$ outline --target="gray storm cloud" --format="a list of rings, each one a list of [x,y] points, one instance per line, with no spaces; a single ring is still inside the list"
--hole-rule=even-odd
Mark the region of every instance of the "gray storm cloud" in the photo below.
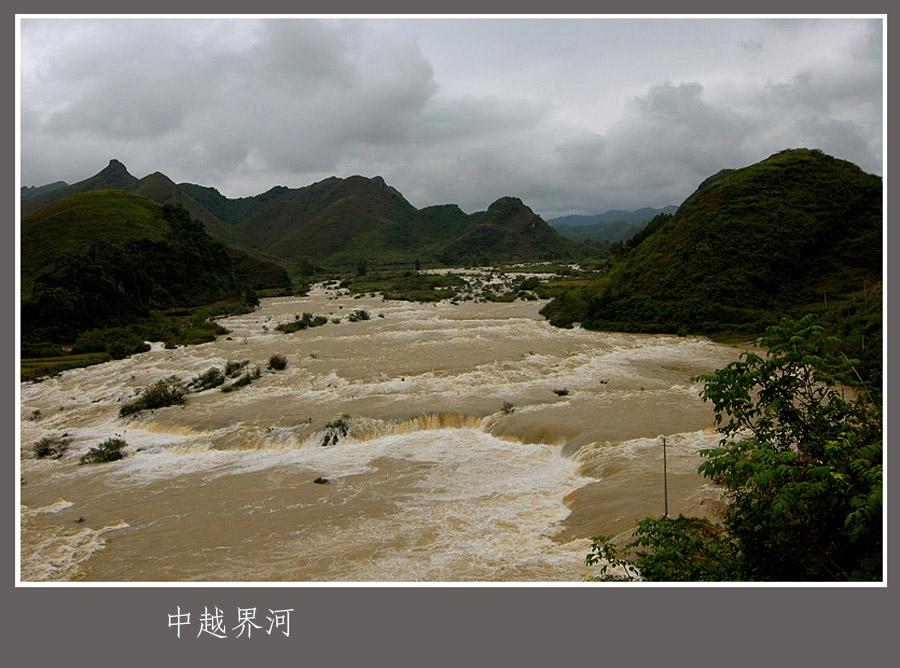
[[[814,146],[880,174],[882,160],[882,65],[880,21],[727,24],[720,41],[736,55],[712,69],[695,49],[689,52],[654,23],[654,51],[672,53],[650,68],[638,47],[643,23],[617,24],[615,59],[599,45],[578,43],[579,58],[565,64],[558,52],[544,56],[533,40],[536,24],[528,24],[529,45],[516,45],[517,58],[456,66],[452,53],[467,53],[465,22],[439,26],[453,48],[429,40],[428,26],[387,21],[267,20],[263,21],[71,20],[22,20],[21,171],[24,186],[88,177],[116,156],[138,177],[158,169],[176,180],[212,185],[231,197],[252,195],[275,185],[302,186],[329,175],[380,174],[418,206],[454,202],[469,211],[484,208],[499,196],[516,195],[544,216],[680,203],[703,179],[722,168],[744,166],[787,147]],[[509,21],[497,35],[496,52],[504,52],[504,39],[516,40],[516,25]],[[629,53],[621,30],[634,30],[635,51]],[[555,44],[568,27],[553,23]],[[725,51],[711,39],[709,58]],[[803,38],[804,57],[791,45]],[[632,66],[634,86],[624,90]],[[591,88],[610,83],[609,94]]]

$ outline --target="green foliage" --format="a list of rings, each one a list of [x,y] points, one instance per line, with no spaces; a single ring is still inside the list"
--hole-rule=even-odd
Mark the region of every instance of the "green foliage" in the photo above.
[[[88,452],[79,458],[79,464],[90,464],[111,462],[121,459],[125,456],[122,450],[128,445],[125,441],[119,438],[109,438],[98,446],[90,448]]]
[[[366,275],[367,271],[367,262],[365,258],[361,258],[357,261],[356,270],[357,276],[361,277]]]
[[[326,424],[324,430],[323,440],[321,444],[324,447],[336,444],[340,439],[344,437],[349,433],[350,425],[350,416],[345,414]]]
[[[58,459],[62,458],[71,443],[71,439],[64,436],[59,436],[55,437],[44,437],[37,441],[32,447],[33,454],[37,458],[47,458]]]
[[[871,387],[859,380],[852,360],[831,353],[834,343],[810,315],[795,323],[787,320],[770,329],[761,343],[769,349],[766,358],[746,352],[740,361],[701,379],[705,382],[702,397],[715,405],[719,430],[726,437],[721,447],[703,453],[707,459],[700,471],[726,487],[729,505],[725,523],[740,545],[747,576],[752,579],[779,580],[881,579],[882,513],[882,408]]]
[[[121,406],[119,412],[120,418],[144,410],[185,403],[186,388],[182,380],[176,376],[169,376],[142,390],[138,398]]]
[[[286,368],[287,364],[287,358],[283,355],[275,354],[270,357],[268,364],[268,368],[272,370],[282,370]]]
[[[291,333],[313,327],[321,326],[328,323],[328,318],[324,316],[316,316],[305,311],[302,316],[297,316],[295,320],[282,323],[276,326],[276,330],[285,333]]]
[[[190,382],[189,386],[193,391],[198,392],[220,386],[225,382],[225,373],[216,367],[211,368],[199,375]]]
[[[109,361],[110,357],[107,353],[66,355],[52,357],[22,358],[20,368],[22,381],[32,380],[38,382],[47,376],[53,376],[69,369],[80,368]]]
[[[366,294],[381,292],[386,299],[391,299],[426,302],[438,301],[454,297],[465,284],[464,279],[452,274],[443,275],[429,274],[406,271],[401,273],[395,272],[370,272],[366,277],[358,277],[342,282],[341,286],[356,294]]]
[[[261,376],[261,372],[258,366],[253,369],[244,373],[232,383],[223,385],[221,387],[221,392],[230,392],[242,388]]]
[[[601,535],[592,538],[592,543],[590,551],[585,560],[587,565],[600,565],[600,575],[594,579],[602,581],[629,582],[638,580],[640,575],[635,565],[619,556],[618,548],[609,537]]]
[[[673,519],[668,517],[646,518],[639,523],[632,541],[625,546],[630,561],[618,560],[614,565],[625,566],[627,574],[633,577],[639,573],[641,581],[731,581],[743,579],[737,544],[722,527],[703,519],[680,515]],[[587,559],[587,564],[596,563],[603,554],[603,548],[609,553],[608,545],[595,539]]]
[[[353,311],[348,317],[348,321],[352,322],[364,321],[371,319],[369,314],[366,310],[361,309]]]
[[[96,352],[107,352],[112,359],[121,359],[130,355],[148,351],[150,347],[139,333],[130,328],[120,327],[89,330],[80,335],[73,346],[71,352],[77,354]]]
[[[249,286],[244,289],[242,297],[242,301],[248,305],[254,308],[259,305],[260,300],[256,292],[253,287]]]
[[[317,269],[315,266],[307,256],[302,256],[298,264],[298,272],[303,277],[312,277],[316,275]]]
[[[292,282],[285,268],[273,261],[258,257],[234,248],[229,248],[228,252],[232,263],[236,284],[250,287],[261,296],[273,296],[292,293]]]
[[[507,414],[514,412],[514,408],[513,404],[507,401],[504,401],[501,407],[502,413]]]
[[[861,380],[854,367],[855,361],[834,353],[835,342],[811,314],[796,322],[787,319],[770,328],[760,344],[768,350],[764,355],[746,351],[738,361],[699,379],[705,383],[701,396],[715,405],[717,429],[724,436],[718,447],[700,452],[705,459],[699,471],[725,490],[726,509],[721,528],[696,518],[646,519],[639,524],[636,539],[626,547],[633,550],[633,563],[645,579],[687,580],[816,581],[880,580],[882,576],[883,464],[882,408],[877,390]]]
[[[233,361],[229,360],[226,364],[224,370],[225,376],[232,378],[238,376],[245,367],[249,364],[249,360]]]
[[[865,285],[881,281],[882,184],[879,176],[866,174],[855,165],[814,151],[799,149],[779,153],[755,165],[724,173],[709,181],[679,207],[675,215],[659,215],[609,262],[602,277],[551,302],[541,311],[553,324],[567,327],[578,321],[588,330],[717,334],[731,332],[758,335],[785,315],[795,317],[824,308],[825,300],[833,310],[846,302]]]
[[[208,235],[201,224],[180,207],[160,206],[146,198],[113,191],[80,194],[39,210],[23,219],[23,259],[22,330],[23,342],[46,341],[58,344],[75,342],[84,333],[94,338],[78,347],[83,352],[105,351],[116,358],[137,352],[144,339],[135,339],[151,328],[152,310],[204,303],[238,296],[231,259],[225,246]]]

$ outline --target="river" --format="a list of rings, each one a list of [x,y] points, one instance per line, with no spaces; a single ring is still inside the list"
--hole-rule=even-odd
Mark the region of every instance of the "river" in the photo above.
[[[667,436],[669,514],[709,514],[719,492],[697,473],[700,449],[717,444],[711,407],[699,399],[700,386],[692,379],[734,361],[741,350],[703,338],[594,332],[551,327],[538,313],[543,301],[418,303],[361,297],[317,284],[308,296],[265,299],[255,312],[221,321],[232,333],[210,343],[167,350],[157,343],[149,352],[21,385],[21,577],[22,581],[223,582],[346,582],[581,581],[597,572],[583,563],[593,534],[625,535],[638,519],[663,511],[662,435]],[[186,382],[213,366],[244,360],[263,371],[251,384],[228,394],[215,389],[189,394],[186,403],[120,418],[119,407],[153,382],[175,374]],[[106,464],[78,465],[79,456],[113,435],[126,440],[125,458]],[[73,442],[60,460],[34,458],[31,447],[39,438],[66,434]],[[284,335],[274,327],[305,312],[328,316],[329,324]],[[276,352],[288,358],[285,370],[268,371],[266,362]],[[346,415],[347,434],[326,427]],[[346,316],[363,308],[371,319],[352,322]],[[321,445],[332,431],[340,438],[334,445]]]

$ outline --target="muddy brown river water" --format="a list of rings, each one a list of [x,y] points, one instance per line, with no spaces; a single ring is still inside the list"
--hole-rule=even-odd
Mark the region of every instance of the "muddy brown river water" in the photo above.
[[[305,297],[265,299],[255,312],[221,321],[232,333],[211,343],[169,350],[156,343],[150,352],[21,385],[21,580],[290,582],[295,581],[580,581],[597,571],[584,565],[592,534],[624,535],[644,516],[663,513],[661,434],[667,437],[669,513],[706,514],[718,491],[696,473],[700,449],[717,444],[711,407],[700,400],[694,377],[734,361],[741,350],[702,338],[621,334],[552,328],[538,313],[544,302],[429,304],[352,297],[318,286]],[[216,389],[189,394],[186,404],[119,418],[119,407],[155,381],[174,374],[186,381],[229,360],[248,360],[264,371],[252,384],[227,394]],[[126,458],[107,464],[78,465],[78,457],[115,434],[127,441]],[[61,460],[35,460],[30,447],[40,437],[65,434],[74,440]],[[328,325],[284,335],[274,327],[304,312],[329,316]],[[323,446],[327,423],[348,415],[349,431],[333,445]],[[275,352],[288,358],[286,370],[264,370]],[[358,308],[369,311],[370,320],[349,323],[347,315]]]

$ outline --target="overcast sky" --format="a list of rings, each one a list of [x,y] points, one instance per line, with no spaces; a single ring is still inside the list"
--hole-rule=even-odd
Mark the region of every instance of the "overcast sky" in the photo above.
[[[681,203],[703,179],[723,168],[747,166],[787,147],[810,147],[855,162],[868,172],[882,174],[883,25],[879,19],[439,19],[315,20],[298,18],[259,20],[89,19],[21,20],[21,173],[23,186],[86,179],[117,157],[138,178],[159,170],[174,180],[213,186],[228,197],[252,196],[278,184],[298,188],[329,176],[381,175],[417,207],[455,202],[468,212],[484,209],[500,196],[517,196],[543,217]]]

